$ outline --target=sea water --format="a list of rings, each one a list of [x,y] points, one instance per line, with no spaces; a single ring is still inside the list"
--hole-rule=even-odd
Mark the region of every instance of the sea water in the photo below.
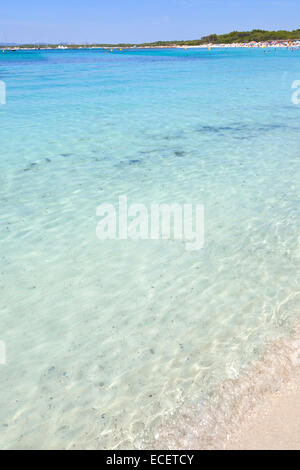
[[[4,52],[0,57],[0,80],[6,84],[6,105],[0,105],[0,230],[1,247],[0,294],[0,340],[5,352],[5,363],[0,364],[0,445],[1,449],[98,448],[213,447],[216,425],[230,420],[235,384],[263,357],[269,346],[289,335],[300,314],[299,184],[300,180],[300,107],[292,103],[293,82],[300,79],[300,51],[238,49],[234,50],[178,49],[174,50],[128,50],[109,52],[102,50]],[[205,244],[202,250],[189,252],[181,240],[98,240],[96,208],[102,203],[117,204],[120,195],[126,195],[130,203],[202,204],[205,209]],[[220,392],[226,383],[228,389],[221,400]],[[204,441],[209,426],[211,442]]]

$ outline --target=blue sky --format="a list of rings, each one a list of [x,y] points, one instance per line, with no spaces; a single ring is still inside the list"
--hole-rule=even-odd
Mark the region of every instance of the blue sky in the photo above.
[[[6,2],[1,6],[0,27],[0,42],[141,42],[157,40],[190,39],[195,39],[210,33],[220,33],[229,32],[235,29],[246,30],[257,28],[262,29],[300,29],[300,0],[294,0],[108,0],[16,0],[10,3]]]

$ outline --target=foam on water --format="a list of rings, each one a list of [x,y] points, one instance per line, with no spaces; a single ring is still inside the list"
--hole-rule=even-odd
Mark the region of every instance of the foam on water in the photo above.
[[[299,279],[299,177],[299,107],[291,105],[291,83],[300,78],[300,52],[278,51],[265,55],[262,50],[187,51],[171,50],[167,51],[128,51],[106,54],[102,51],[24,52],[0,55],[0,79],[7,83],[7,104],[0,107],[0,193],[1,253],[0,339],[6,343],[7,366],[1,366],[0,448],[69,448],[198,447],[211,446],[217,434],[212,409],[224,428],[236,403],[232,398],[247,371],[266,354],[266,347],[289,334],[300,312]],[[103,202],[116,203],[123,193],[131,203],[189,203],[205,205],[205,247],[200,252],[187,252],[181,241],[99,241],[96,236],[96,207]],[[220,387],[228,384],[223,405],[219,407]]]

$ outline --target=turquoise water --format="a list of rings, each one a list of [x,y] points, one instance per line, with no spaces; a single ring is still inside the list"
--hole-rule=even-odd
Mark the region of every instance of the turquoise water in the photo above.
[[[0,365],[0,448],[123,448],[193,446],[188,436],[192,433],[201,448],[205,420],[178,426],[173,416],[197,412],[210,405],[223,381],[236,379],[262,356],[268,344],[289,334],[300,313],[299,181],[300,175],[299,107],[291,103],[293,80],[300,80],[300,51],[226,50],[190,50],[72,51],[52,51],[5,53],[0,56],[0,79],[7,84],[7,105],[0,105],[0,235],[1,239],[0,300],[0,340],[6,343],[7,365]],[[96,236],[96,207],[103,202],[116,204],[120,195],[127,195],[130,203],[187,203],[205,205],[205,245],[201,251],[187,252],[182,241],[100,241]],[[220,423],[230,398],[225,396],[222,409],[214,410]],[[162,425],[170,430],[163,438],[160,431]]]

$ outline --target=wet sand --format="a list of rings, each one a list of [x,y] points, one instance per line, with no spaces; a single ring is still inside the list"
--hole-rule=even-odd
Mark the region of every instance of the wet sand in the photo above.
[[[295,378],[291,381],[283,385],[279,391],[273,394],[268,394],[265,398],[262,404],[253,409],[246,417],[239,431],[230,435],[225,446],[226,450],[300,450],[300,373],[299,377]]]

